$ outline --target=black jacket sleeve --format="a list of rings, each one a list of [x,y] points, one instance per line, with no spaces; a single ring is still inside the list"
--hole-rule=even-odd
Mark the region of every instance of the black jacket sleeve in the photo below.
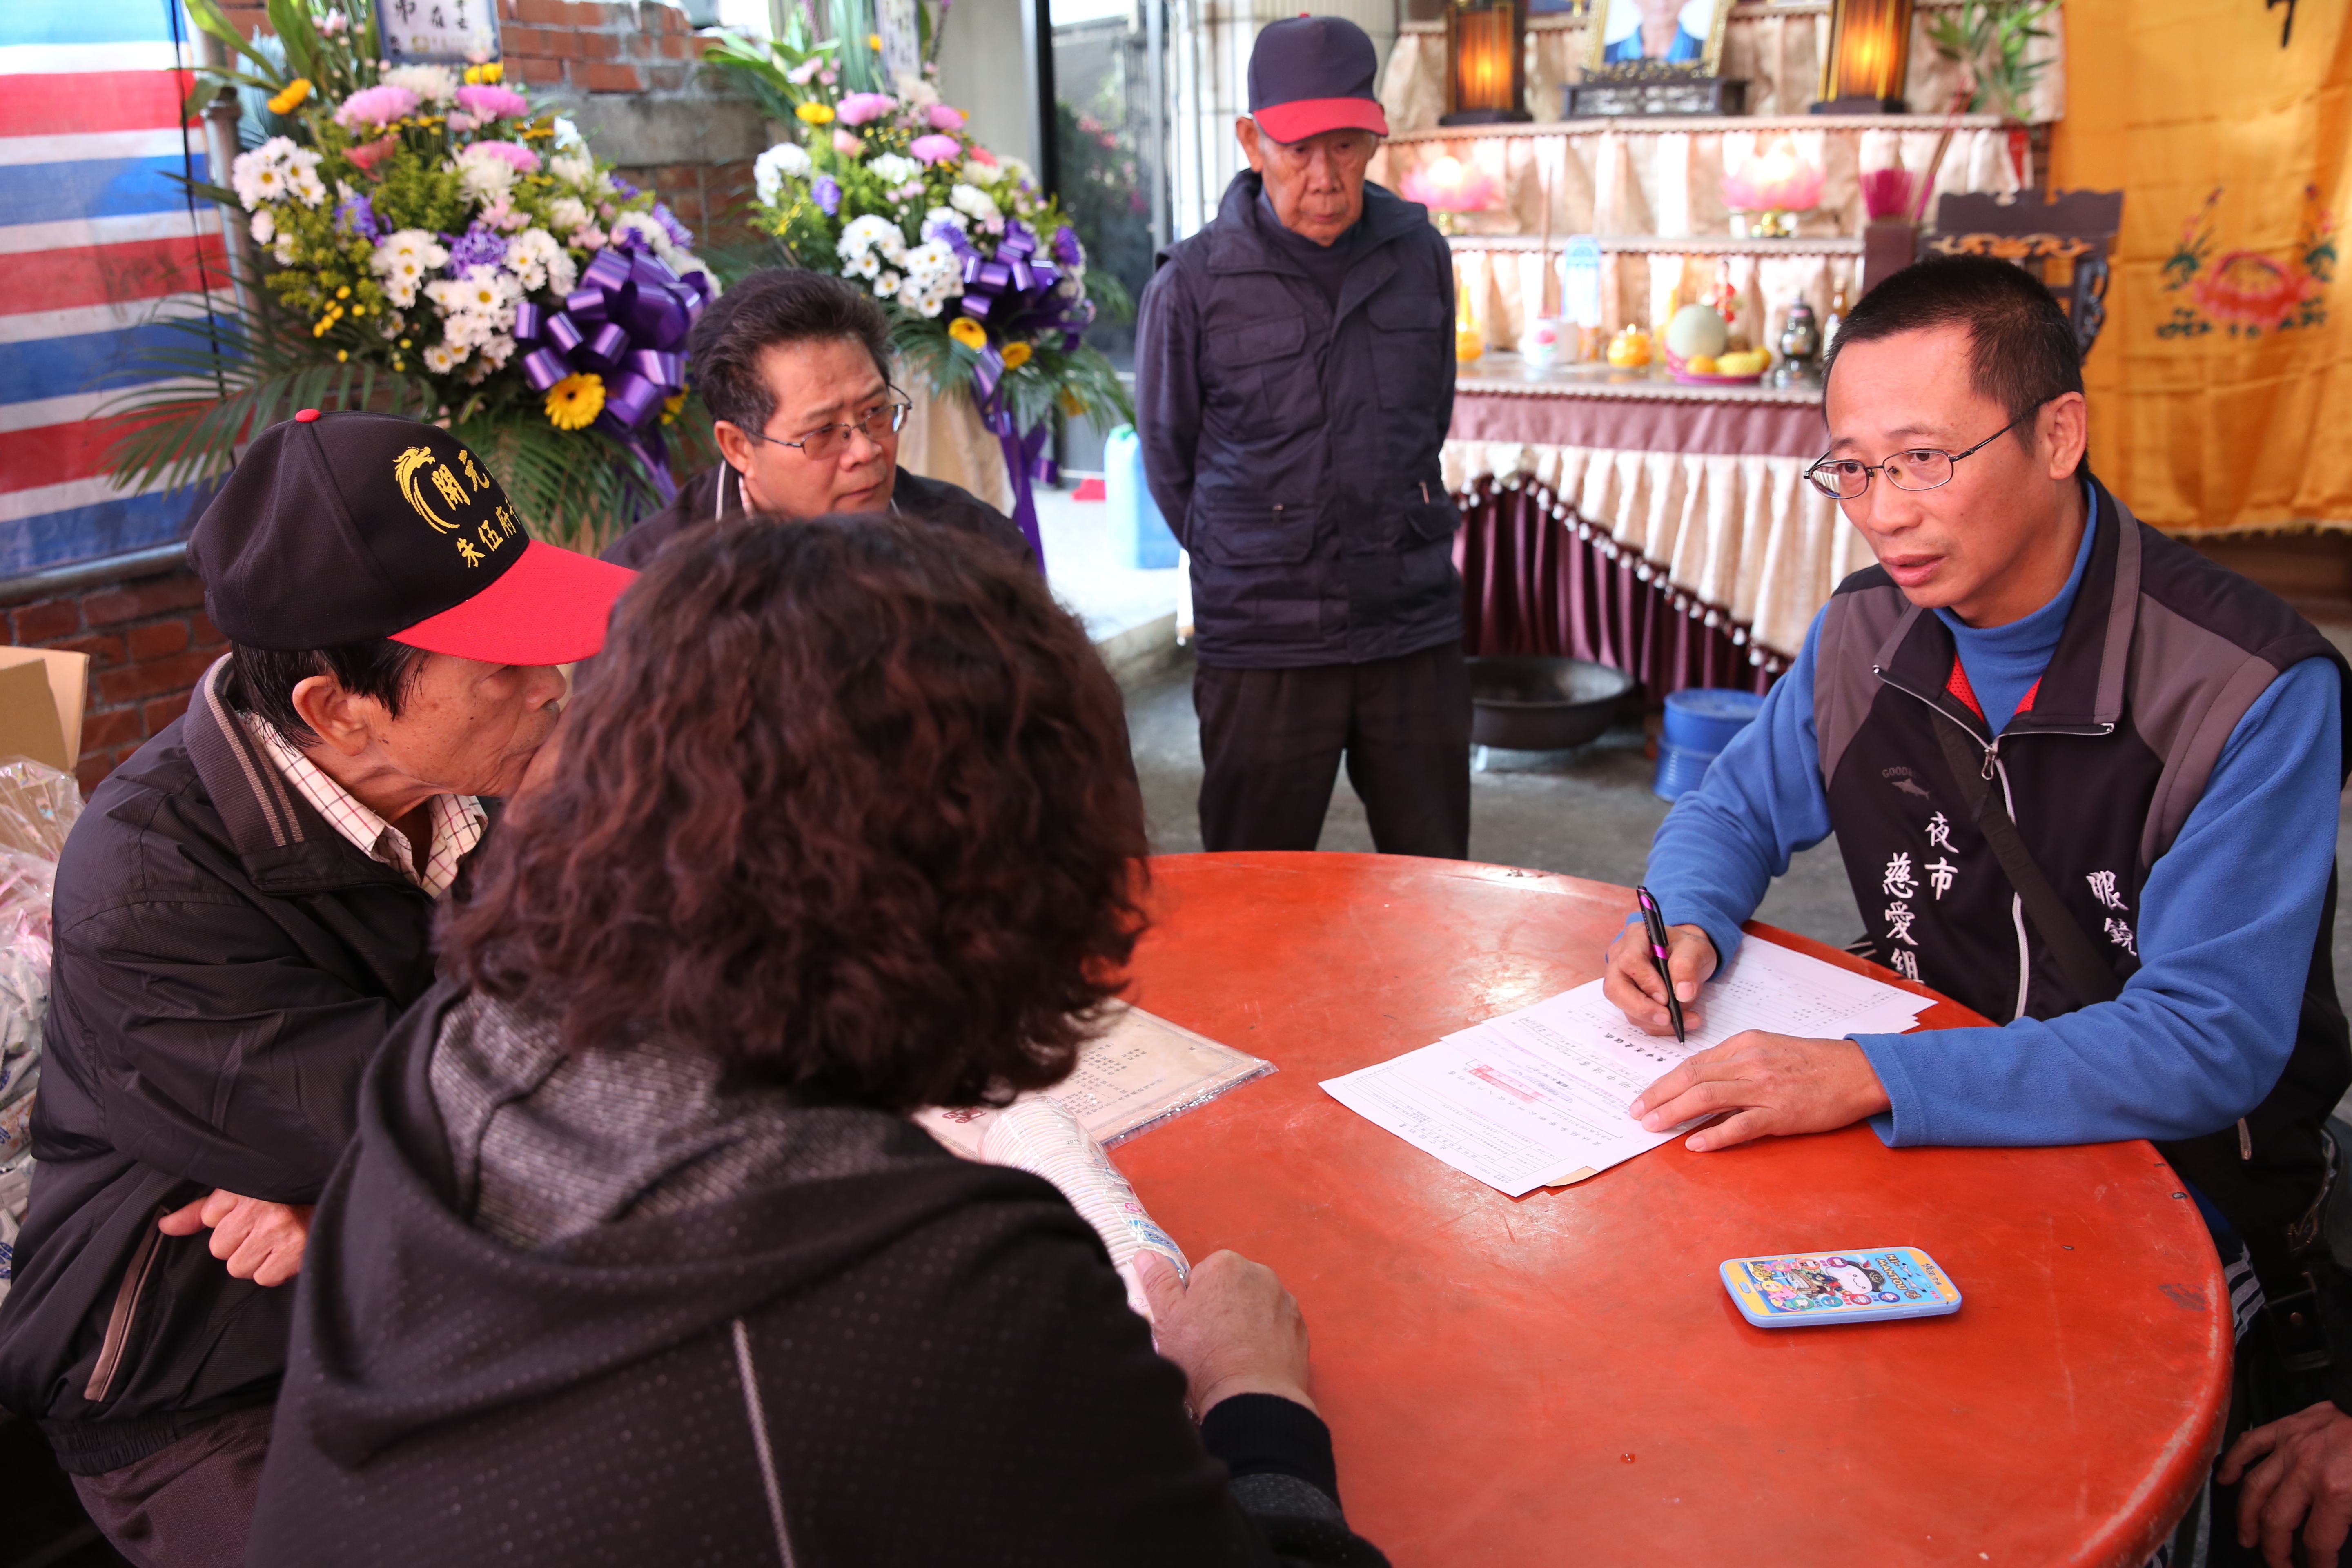
[[[1137,426],[1148,486],[1168,526],[1189,549],[1188,510],[1195,480],[1195,460],[1202,423],[1203,403],[1199,367],[1198,314],[1180,265],[1162,264],[1147,285],[1139,308],[1136,353]]]
[[[58,933],[50,1070],[71,1074],[98,1113],[107,1144],[152,1169],[264,1201],[299,1205],[314,1202],[354,1127],[358,1077],[395,1016],[387,998],[361,994],[330,973],[304,963],[264,910],[235,899],[124,904],[98,911]]]
[[[1184,1374],[1153,1350],[1149,1325],[1127,1307],[1122,1286],[1092,1236],[1065,1209],[1056,1226],[1034,1226],[989,1248],[924,1308],[928,1345],[988,1344],[988,1377],[973,1380],[969,1363],[939,1384],[947,1399],[979,1397],[967,1411],[942,1410],[935,1424],[941,1434],[1013,1428],[1022,1433],[1018,1466],[993,1463],[966,1449],[912,1468],[929,1476],[934,1500],[953,1498],[969,1542],[1019,1542],[1024,1563],[1118,1563],[1129,1568],[1245,1563],[1255,1568],[1382,1568],[1385,1559],[1345,1527],[1329,1469],[1328,1436],[1312,1412],[1277,1398],[1242,1396],[1216,1407],[1210,1445],[1183,1411]],[[1249,1472],[1233,1476],[1219,1459],[1220,1447]]]

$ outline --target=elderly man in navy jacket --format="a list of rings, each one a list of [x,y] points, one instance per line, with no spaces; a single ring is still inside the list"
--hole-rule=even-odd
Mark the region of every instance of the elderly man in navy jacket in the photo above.
[[[1381,851],[1463,858],[1467,854],[1469,692],[1462,649],[1461,584],[1451,556],[1457,519],[1439,468],[1454,392],[1451,255],[1423,208],[1365,183],[1366,165],[1387,125],[1371,89],[1378,60],[1367,35],[1344,19],[1305,17],[1275,22],[1260,33],[1249,67],[1251,112],[1236,127],[1252,168],[1234,178],[1213,223],[1167,251],[1140,303],[1137,400],[1148,480],[1161,510],[1191,552],[1199,667],[1194,689],[1206,767],[1199,810],[1207,849],[1314,849],[1342,754]]]

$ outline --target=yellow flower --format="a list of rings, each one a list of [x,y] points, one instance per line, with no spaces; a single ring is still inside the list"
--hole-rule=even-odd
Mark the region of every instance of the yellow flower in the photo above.
[[[953,340],[976,353],[984,348],[986,342],[985,332],[980,322],[971,317],[963,316],[956,319],[948,328],[949,333]]]
[[[463,73],[463,80],[468,84],[497,84],[502,79],[503,68],[499,61],[490,61],[482,64],[468,66]]]
[[[835,119],[835,111],[829,106],[814,101],[804,101],[796,106],[794,112],[797,118],[813,126],[829,123]]]
[[[870,49],[878,54],[883,48],[882,41],[878,34],[869,34],[866,40]]]
[[[1005,345],[1002,355],[1003,365],[1008,372],[1018,369],[1031,359],[1034,352],[1031,343],[1017,341]]]
[[[562,430],[576,430],[590,425],[602,411],[604,404],[604,389],[601,376],[592,374],[575,374],[557,383],[547,391],[544,405],[545,412],[551,423]]]
[[[688,395],[683,390],[665,399],[663,405],[663,424],[673,423],[681,410]]]
[[[296,78],[280,91],[268,100],[267,107],[274,113],[281,116],[289,114],[310,98],[313,90],[312,83],[305,78]]]

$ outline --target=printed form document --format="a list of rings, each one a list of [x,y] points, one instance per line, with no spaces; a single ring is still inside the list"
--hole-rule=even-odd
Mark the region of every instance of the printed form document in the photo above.
[[[1338,1101],[1414,1146],[1511,1196],[1578,1182],[1687,1131],[1697,1121],[1654,1134],[1644,1130],[1627,1110],[1635,1096],[1687,1057],[1749,1028],[1819,1038],[1909,1030],[1928,1000],[1794,951],[1750,937],[1733,962],[1703,987],[1699,1001],[1706,1026],[1690,1031],[1686,1045],[1641,1032],[1604,998],[1599,980],[1457,1032],[1426,1047],[1320,1084]]]

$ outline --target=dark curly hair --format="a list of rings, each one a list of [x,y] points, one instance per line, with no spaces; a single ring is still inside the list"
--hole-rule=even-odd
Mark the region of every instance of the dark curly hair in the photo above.
[[[552,777],[512,810],[486,856],[476,894],[446,925],[445,956],[476,989],[557,1021],[571,1047],[625,1046],[650,1030],[709,1050],[746,1079],[883,1110],[981,1104],[1065,1078],[1099,1005],[1117,992],[1140,931],[1145,832],[1116,688],[1077,621],[1055,604],[1035,573],[991,542],[897,520],[835,516],[803,524],[757,517],[705,524],[679,537],[633,586],[569,720]]]

